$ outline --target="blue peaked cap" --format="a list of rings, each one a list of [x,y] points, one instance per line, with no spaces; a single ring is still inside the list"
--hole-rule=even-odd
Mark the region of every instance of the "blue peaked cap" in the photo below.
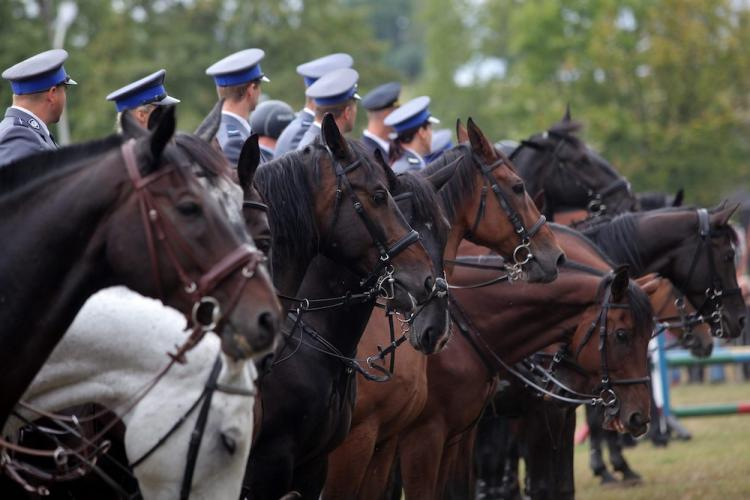
[[[426,96],[420,96],[409,101],[386,116],[384,120],[385,125],[391,127],[399,134],[418,127],[426,122],[435,123],[441,123],[438,119],[432,116],[429,111],[430,98]]]
[[[329,106],[343,103],[351,99],[360,99],[357,90],[358,72],[350,68],[342,68],[331,72],[324,75],[314,82],[306,91],[306,96],[312,98],[318,106]]]
[[[62,49],[53,49],[38,54],[18,63],[2,72],[2,78],[9,80],[14,95],[22,95],[45,91],[60,84],[75,85],[75,81],[70,78],[63,66],[64,61],[68,58],[68,52]]]
[[[215,63],[206,69],[206,74],[213,77],[216,85],[220,87],[232,86],[259,80],[266,82],[270,81],[263,72],[260,65],[260,61],[264,58],[265,53],[262,49],[252,48],[234,53],[226,57]]]
[[[167,105],[179,103],[180,101],[168,95],[164,85],[164,81],[166,73],[165,69],[161,69],[143,78],[125,86],[109,94],[106,99],[110,101],[114,101],[117,111],[121,112],[129,109],[133,109],[146,104]]]
[[[318,79],[324,75],[338,69],[351,68],[353,64],[353,59],[349,54],[343,53],[335,53],[298,65],[297,68],[297,73],[303,77],[305,82],[306,87],[311,86]]]

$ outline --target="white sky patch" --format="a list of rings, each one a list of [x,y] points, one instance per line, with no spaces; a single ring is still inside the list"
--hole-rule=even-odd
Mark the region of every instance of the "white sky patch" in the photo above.
[[[505,60],[497,57],[475,57],[467,63],[458,68],[454,74],[454,81],[457,86],[462,87],[467,87],[479,83],[485,83],[492,80],[505,78],[507,71],[507,64]]]
[[[631,32],[637,30],[637,21],[634,12],[628,7],[624,7],[619,10],[618,15],[615,21],[615,25],[618,29]]]

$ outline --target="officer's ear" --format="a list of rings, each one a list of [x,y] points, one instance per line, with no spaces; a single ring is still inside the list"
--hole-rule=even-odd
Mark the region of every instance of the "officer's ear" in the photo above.
[[[193,134],[210,143],[216,135],[220,126],[221,120],[221,112],[225,99],[220,98],[209,113],[197,128]]]
[[[253,133],[244,143],[240,154],[237,167],[239,182],[244,192],[253,187],[252,186],[255,173],[260,162],[260,154],[258,142],[258,135]]]
[[[341,159],[346,159],[350,157],[350,150],[347,142],[341,133],[332,114],[330,113],[326,113],[321,124],[321,135],[324,143],[331,151],[336,158]]]

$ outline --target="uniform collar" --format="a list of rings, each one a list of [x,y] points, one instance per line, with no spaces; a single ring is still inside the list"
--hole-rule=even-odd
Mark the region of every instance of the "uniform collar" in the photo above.
[[[22,112],[28,115],[38,123],[39,127],[42,132],[49,137],[50,133],[48,128],[45,122],[43,121],[36,115],[31,111],[25,108],[16,105],[12,105],[11,108]]]
[[[222,115],[226,115],[231,117],[235,119],[245,128],[248,133],[251,133],[251,128],[249,123],[247,119],[242,117],[241,116],[229,111],[226,111],[222,110]]]
[[[421,161],[420,162],[420,163],[425,164],[423,157],[413,150],[405,146],[403,146],[403,149],[410,154],[411,154]]]
[[[302,111],[304,113],[306,113],[313,117],[315,116],[315,112],[309,108],[305,106]]]
[[[384,140],[368,130],[366,128],[363,132],[363,136],[367,137],[374,141],[379,146],[387,153],[389,153],[390,146],[389,142]]]

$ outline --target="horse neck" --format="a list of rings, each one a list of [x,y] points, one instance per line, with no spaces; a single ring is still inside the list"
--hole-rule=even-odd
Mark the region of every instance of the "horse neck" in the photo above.
[[[513,160],[513,164],[518,174],[523,180],[527,191],[533,196],[542,189],[545,180],[544,173],[545,168],[548,164],[537,161],[538,156],[544,155],[546,153],[528,147],[524,147]]]
[[[304,315],[303,320],[323,337],[330,342],[341,352],[347,356],[354,356],[360,339],[363,334],[370,316],[374,307],[374,300],[363,304],[340,307]],[[359,291],[359,278],[331,260],[324,257],[318,257],[312,263],[299,291],[300,295],[309,298],[322,298],[343,296],[349,292],[355,293]],[[337,361],[336,365],[341,366]]]
[[[658,273],[679,286],[675,281],[674,271],[671,266],[672,256],[680,249],[688,245],[695,245],[698,239],[694,237],[698,234],[695,213],[687,211],[678,211],[670,213],[657,213],[653,214],[645,213],[638,219],[636,247],[644,269],[642,274],[653,272]]]
[[[107,220],[117,205],[126,179],[124,167],[121,175],[108,174],[113,167],[105,157],[96,164],[86,164],[55,182],[39,184],[0,200],[0,210],[4,215],[0,223],[0,234],[6,235],[0,267],[0,275],[10,278],[4,283],[3,306],[0,310],[0,322],[3,326],[2,342],[4,347],[0,351],[0,366],[6,367],[6,387],[0,400],[0,424],[28,385],[48,355],[70,324],[88,296],[105,285],[104,239]]]
[[[588,307],[595,303],[600,277],[581,272],[563,268],[557,280],[549,284],[504,283],[477,290],[454,290],[452,295],[491,350],[501,357],[505,362],[514,363],[553,343],[564,341],[576,327]],[[479,272],[469,279],[459,277],[453,281],[460,284],[487,280],[494,277],[485,272],[483,278]],[[456,274],[462,273],[457,269]]]
[[[123,403],[144,388],[170,362],[167,354],[184,341],[186,321],[182,314],[154,300],[143,297],[123,287],[115,287],[98,292],[84,305],[77,317],[23,396],[23,400],[35,407],[53,411],[89,402],[98,403],[115,411],[127,424],[130,415]],[[183,393],[183,398],[189,399],[191,386],[198,395],[203,386],[219,349],[219,340],[212,336],[206,338],[187,354],[188,364],[174,366],[148,395],[153,398],[167,391]]]

